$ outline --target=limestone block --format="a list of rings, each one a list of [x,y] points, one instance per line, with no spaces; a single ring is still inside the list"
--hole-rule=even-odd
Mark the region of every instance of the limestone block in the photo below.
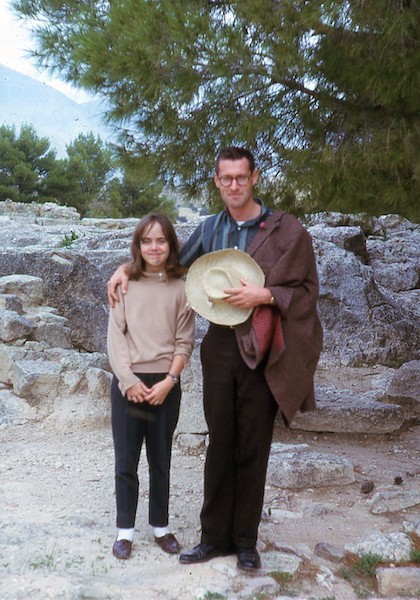
[[[5,383],[12,384],[14,372],[14,366],[17,361],[22,360],[28,357],[28,350],[24,347],[16,347],[0,343],[0,381]],[[37,353],[29,352],[33,359]]]
[[[61,363],[64,369],[69,370],[79,370],[84,371],[89,368],[96,368],[105,370],[109,370],[109,362],[106,354],[98,352],[65,352],[61,358]]]
[[[391,381],[387,391],[387,396],[391,401],[400,402],[404,404],[408,404],[417,410],[415,411],[420,413],[420,360],[405,362],[395,373]]]
[[[420,597],[420,567],[392,567],[386,568],[380,567],[376,569],[376,575],[379,593],[385,596],[399,596]]]
[[[271,576],[255,576],[251,578],[246,578],[242,587],[241,588],[241,597],[246,598],[276,598],[279,600],[283,599],[277,595],[278,593],[279,586]],[[203,595],[199,597],[195,595],[196,600],[204,600],[210,596],[208,590],[203,590]],[[225,596],[224,594],[220,594],[220,596],[212,596],[215,597],[225,598],[227,597],[232,598],[232,596]],[[262,566],[265,568],[265,554],[262,558],[264,563]]]
[[[111,373],[105,371],[101,369],[95,368],[88,368],[85,373],[85,377],[87,385],[87,389],[89,397],[96,398],[105,398],[109,399],[110,395],[110,388],[112,377]]]
[[[37,341],[44,342],[50,347],[57,347],[71,349],[73,346],[71,336],[71,329],[58,323],[48,323],[42,322],[37,325],[32,337]]]
[[[405,417],[404,409],[395,404],[389,404],[373,400],[366,394],[356,394],[350,390],[336,388],[332,386],[318,386],[316,390],[317,410],[304,413],[298,413],[290,425],[291,429],[299,429],[309,431],[315,431],[349,433],[366,433],[371,434],[386,433],[397,431],[403,424]]]
[[[0,293],[4,293],[15,294],[21,299],[24,304],[33,305],[38,305],[42,303],[43,297],[43,280],[39,277],[22,274],[12,275],[0,277]]]
[[[359,226],[328,226],[324,224],[320,224],[309,227],[309,233],[318,239],[322,239],[333,243],[340,247],[353,253],[364,262],[366,261],[366,244],[365,237],[362,230]]]
[[[268,470],[268,483],[281,488],[301,489],[312,487],[335,485],[346,485],[354,482],[355,478],[352,464],[346,458],[318,452],[304,450],[290,451],[283,449],[281,444],[273,444],[270,456]]]
[[[335,545],[328,543],[324,542],[320,542],[315,546],[314,553],[315,555],[335,563],[340,563],[344,559],[345,555],[344,549]]]
[[[332,591],[333,587],[336,582],[335,574],[329,568],[324,565],[321,565],[317,573],[315,578],[318,585]]]
[[[52,219],[57,220],[80,220],[80,216],[76,209],[77,208],[64,206],[51,202],[46,202],[41,204],[37,202],[25,203],[27,202],[15,202],[7,198],[5,201],[0,202],[0,215],[10,215],[24,217],[27,221],[32,222],[35,217],[42,217],[47,216]]]
[[[61,382],[60,374],[62,370],[60,364],[51,361],[39,360],[21,360],[16,362],[13,368],[13,387],[16,394],[24,398],[32,405],[40,406],[43,403],[53,399],[57,396]]]
[[[367,502],[373,514],[382,514],[390,512],[397,512],[404,509],[415,506],[420,503],[420,489],[407,490],[403,488],[399,488],[394,490],[389,490],[379,491],[372,496]]]
[[[18,315],[22,314],[22,304],[19,299],[17,295],[13,294],[0,294],[0,310],[10,310],[20,314]]]
[[[75,370],[73,371],[63,371],[61,379],[64,393],[68,392],[69,395],[75,394],[79,390],[82,381],[85,375],[79,371]]]
[[[6,342],[10,342],[17,339],[29,337],[35,327],[33,323],[27,319],[21,316],[17,312],[10,310],[0,310],[0,340]]]
[[[355,366],[378,363],[385,365],[394,366],[396,361],[405,356],[404,361],[417,359],[420,336],[420,326],[385,290],[379,287],[375,280],[373,270],[370,266],[364,264],[353,254],[330,242],[315,238],[313,242],[320,284],[320,293],[318,308],[324,331],[324,353],[341,364]]]
[[[420,537],[420,517],[419,517],[412,520],[403,522],[403,528],[406,533],[414,533],[418,536]]]
[[[64,395],[55,399],[53,407],[48,417],[48,421],[55,424],[57,428],[65,430],[75,427],[79,429],[86,426],[93,427],[101,427],[110,425],[110,404],[109,400],[103,397],[99,398],[89,398],[84,394],[78,393],[70,396]]]
[[[374,277],[381,285],[397,292],[403,290],[410,290],[418,287],[419,277],[420,251],[420,228],[414,227],[406,227],[403,231],[395,233],[387,237],[373,237],[367,240],[366,244],[370,263],[374,270]]]
[[[271,552],[263,553],[261,557],[265,573],[266,572],[288,573],[293,576],[298,570],[302,563],[302,559],[293,553],[289,553],[276,551],[277,552]]]
[[[38,307],[37,309],[28,311],[28,314],[32,320],[36,323],[50,323],[59,324],[64,326],[68,324],[68,319],[58,314],[58,311],[52,307]]]
[[[9,389],[0,389],[0,427],[6,425],[20,425],[26,422],[37,418],[36,409],[28,405],[28,403],[23,399],[18,397]]]
[[[388,534],[384,534],[380,532],[374,532],[364,539],[344,545],[346,551],[360,556],[364,554],[374,554],[380,556],[385,560],[394,561],[405,561],[409,560],[413,544],[409,536],[402,532],[397,532]]]

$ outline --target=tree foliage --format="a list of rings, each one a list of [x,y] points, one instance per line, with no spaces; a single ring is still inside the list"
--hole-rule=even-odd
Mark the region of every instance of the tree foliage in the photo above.
[[[24,202],[38,201],[39,202],[51,200],[54,194],[55,189],[60,186],[63,174],[60,162],[56,160],[56,153],[51,149],[48,138],[39,138],[31,125],[23,125],[18,135],[14,127],[3,125],[0,129],[0,199],[10,198],[15,201]]]
[[[413,0],[339,1],[291,0],[185,0],[86,0],[15,0],[17,13],[35,21],[36,53],[38,65],[60,73],[65,80],[105,96],[111,106],[109,118],[120,123],[125,151],[168,182],[181,183],[194,194],[209,177],[217,148],[227,144],[245,144],[253,150],[264,175],[263,193],[275,203],[289,209],[360,211],[372,213],[398,212],[418,221],[420,165],[420,2]]]
[[[114,165],[111,148],[102,142],[99,136],[95,137],[91,131],[88,135],[80,134],[66,147],[68,157],[67,170],[67,174],[70,185],[69,189],[65,195],[71,205],[76,207],[81,214],[85,215],[87,212],[91,203],[97,202],[105,187],[107,180],[112,176]]]
[[[164,197],[162,190],[162,185],[153,181],[139,170],[134,173],[131,166],[126,168],[120,156],[116,154],[110,145],[104,143],[98,135],[95,139],[94,133],[80,134],[66,147],[67,159],[57,159],[55,150],[51,150],[49,139],[39,137],[31,125],[23,125],[18,134],[14,127],[3,125],[0,129],[0,202],[8,198],[17,202],[42,202],[51,201],[75,207],[82,216],[105,217],[137,217],[156,210],[164,211],[173,219],[176,215],[175,205]]]

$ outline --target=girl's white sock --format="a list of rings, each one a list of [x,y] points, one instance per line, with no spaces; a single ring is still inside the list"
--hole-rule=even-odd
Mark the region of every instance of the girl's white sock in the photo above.
[[[155,537],[159,538],[169,533],[169,531],[168,527],[153,527],[153,532]]]
[[[128,529],[118,529],[117,532],[117,540],[122,540],[122,539],[126,540],[133,541],[134,533],[135,528],[132,528]]]

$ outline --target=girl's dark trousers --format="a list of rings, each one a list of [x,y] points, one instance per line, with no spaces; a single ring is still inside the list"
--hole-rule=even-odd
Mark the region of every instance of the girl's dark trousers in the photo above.
[[[181,395],[180,383],[176,384],[161,405],[153,406],[145,402],[140,404],[127,401],[127,396],[123,396],[118,387],[118,381],[114,375],[111,386],[112,427],[115,455],[115,472],[117,515],[117,527],[126,529],[135,527],[135,522],[139,493],[138,466],[143,440],[145,441],[147,458],[149,466],[149,524],[155,527],[165,527],[168,523],[169,492],[172,439],[178,421]],[[137,375],[149,388],[165,377],[165,373]]]

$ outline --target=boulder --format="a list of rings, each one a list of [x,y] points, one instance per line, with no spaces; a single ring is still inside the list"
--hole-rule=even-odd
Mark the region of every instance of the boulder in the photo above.
[[[420,287],[420,230],[418,226],[412,225],[408,222],[401,222],[392,227],[386,228],[386,232],[382,237],[372,236],[366,240],[367,259],[374,271],[374,278],[381,285],[395,292],[417,289]]]
[[[412,541],[408,535],[402,532],[398,532],[386,534],[379,532],[374,532],[367,537],[345,545],[345,550],[350,553],[360,556],[366,554],[378,555],[385,560],[394,561],[408,561],[410,558],[410,554],[413,547]]]
[[[349,484],[355,481],[353,466],[346,458],[310,450],[306,445],[292,445],[273,443],[271,449],[267,477],[268,482],[272,485],[280,488],[301,489],[312,487]]]
[[[345,250],[350,251],[364,263],[365,263],[367,258],[366,245],[366,238],[360,226],[336,226],[334,227],[323,224],[319,224],[309,228],[309,230],[312,236],[318,240],[322,240],[331,242]]]
[[[32,322],[13,311],[9,310],[0,310],[0,341],[9,342],[15,341],[22,338],[26,338],[30,336],[35,327],[35,326]]]
[[[411,407],[418,413],[420,412],[420,360],[406,362],[396,371],[387,390],[387,400],[401,404],[407,404]]]
[[[418,357],[420,344],[420,324],[409,318],[404,310],[392,302],[390,297],[383,293],[374,280],[374,273],[372,268],[361,263],[354,254],[345,250],[330,242],[314,239],[314,245],[320,282],[319,312],[324,329],[324,352],[331,359],[345,365],[358,366],[378,363],[394,367],[404,355],[407,361]]]
[[[24,303],[30,305],[35,305],[40,304],[43,300],[43,281],[41,277],[25,274],[4,276],[0,277],[0,293],[5,294],[14,294]]]
[[[43,406],[44,409],[48,399],[52,399],[56,397],[60,389],[61,380],[60,376],[62,368],[60,364],[55,362],[42,360],[20,360],[15,363],[13,367],[13,376],[12,380],[14,393],[21,397],[25,398],[31,406]]]

